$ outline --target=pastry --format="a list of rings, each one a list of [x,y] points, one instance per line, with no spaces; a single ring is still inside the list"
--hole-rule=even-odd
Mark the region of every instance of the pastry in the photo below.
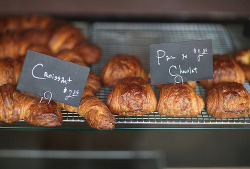
[[[57,55],[61,51],[65,49],[70,49],[75,51],[79,53],[79,56],[83,58],[86,64],[93,64],[97,62],[100,58],[101,54],[101,49],[96,45],[87,40],[80,30],[69,23],[44,16],[30,15],[22,15],[20,16],[5,16],[0,19],[0,58],[10,57],[15,59],[24,56],[31,45],[46,45],[50,48],[52,55]]]
[[[141,77],[146,81],[148,81],[147,73],[146,73],[139,60],[136,56],[128,55],[117,54],[107,62],[102,71],[101,76],[103,83],[108,86],[113,87],[118,81],[119,80],[125,77]]]
[[[205,106],[203,99],[198,95],[190,85],[183,83],[179,83],[175,84],[167,84],[162,86],[159,96],[159,100],[157,109],[158,109],[159,114],[168,116],[173,117],[195,117],[199,115],[202,110]]]
[[[110,111],[106,105],[98,98],[94,96],[94,95],[90,90],[86,89],[85,89],[83,93],[79,107],[75,107],[62,103],[58,103],[58,106],[61,108],[71,112],[76,112],[80,115],[85,118],[90,126],[99,130],[110,130],[114,129],[116,122],[116,120],[114,116]]]
[[[118,81],[111,92],[110,93],[107,100],[107,104],[112,113],[122,115],[141,115],[150,113],[155,111],[157,106],[157,100],[153,90],[150,84],[148,84],[145,80],[140,77],[127,77]]]
[[[211,88],[208,90],[206,99],[207,111],[212,117],[217,118],[237,118],[245,116],[250,114],[250,97],[248,92],[243,86],[241,83],[231,82],[223,82],[225,83],[220,83],[215,85]]]
[[[49,105],[47,100],[39,101],[42,99],[40,98],[35,96],[22,93],[20,91],[16,90],[14,86],[12,85],[2,85],[4,86],[0,86],[0,120],[5,122],[7,123],[11,123],[22,119],[33,125],[37,126],[50,127],[58,126],[62,124],[62,116],[61,112],[56,103],[52,101],[50,101]]]
[[[0,82],[0,86],[4,85],[5,84],[12,84],[16,85],[18,81],[19,77],[21,73],[22,67],[22,63],[18,60],[14,60],[10,58],[6,58],[4,59],[0,59],[0,76],[1,74]]]
[[[214,55],[213,58],[213,79],[199,81],[202,86],[206,88],[210,88],[211,87],[215,84],[223,82],[237,82],[243,84],[244,84],[245,80],[245,75],[244,71],[241,68],[231,56],[227,54],[223,55]]]
[[[93,64],[99,61],[102,53],[101,49],[97,45],[86,40],[84,41],[82,41],[76,45],[75,46],[73,49],[78,52],[79,52],[83,59],[84,59],[85,63],[89,64]]]
[[[245,74],[247,80],[250,81],[250,49],[244,49],[246,50],[241,50],[236,53],[235,58],[235,59],[242,69],[244,70]]]

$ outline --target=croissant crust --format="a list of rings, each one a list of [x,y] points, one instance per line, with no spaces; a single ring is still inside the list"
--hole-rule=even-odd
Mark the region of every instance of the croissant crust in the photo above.
[[[242,84],[234,82],[223,82],[225,83],[220,83],[215,85],[210,89],[208,91],[206,99],[207,111],[212,117],[219,118],[234,118],[243,117],[241,116],[249,115],[250,108],[249,101],[250,97],[248,91],[244,88]]]
[[[147,74],[141,64],[139,60],[136,56],[126,55],[125,55],[120,54],[116,55],[107,62],[102,71],[101,77],[105,85],[113,87],[117,82],[119,80],[125,77],[141,77],[146,81],[148,81]]]
[[[205,106],[203,99],[198,95],[190,85],[183,83],[179,83],[177,84],[167,84],[162,87],[160,92],[158,106],[158,110],[159,114],[166,115],[172,117],[195,117],[199,115],[202,110]]]
[[[226,54],[227,55],[214,55],[213,58],[213,79],[206,80],[200,81],[200,84],[206,88],[210,88],[211,87],[215,84],[223,82],[237,82],[243,84],[244,84],[245,80],[245,76],[244,72],[241,68],[231,56]]]
[[[155,111],[157,106],[157,100],[152,88],[145,80],[140,77],[129,77],[119,80],[110,93],[107,100],[107,104],[111,111],[113,113],[121,115],[138,115],[147,114]]]
[[[40,98],[35,96],[22,93],[14,88],[16,87],[12,85],[4,85],[0,87],[0,120],[5,122],[7,123],[11,123],[22,119],[26,121],[31,124],[38,126],[49,127],[58,126],[62,124],[62,116],[61,112],[56,103],[52,101],[48,104],[48,101],[44,100],[40,103]]]

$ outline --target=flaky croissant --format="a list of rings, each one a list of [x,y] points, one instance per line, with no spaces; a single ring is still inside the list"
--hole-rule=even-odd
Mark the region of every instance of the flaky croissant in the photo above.
[[[153,90],[151,86],[145,80],[140,77],[127,77],[118,81],[111,92],[110,93],[107,100],[107,104],[112,113],[122,115],[139,115],[148,114],[155,111],[157,106],[157,100]]]
[[[147,74],[143,67],[142,66],[139,60],[136,56],[120,54],[117,54],[107,62],[102,71],[101,76],[102,79],[104,84],[108,86],[112,87],[121,79],[127,77],[142,77],[147,83],[148,79]]]
[[[53,19],[47,16],[31,15],[20,15],[16,16],[4,16],[1,18],[0,19],[0,32],[4,33],[9,32],[19,32],[23,30],[32,29],[46,29],[50,27],[54,21]]]
[[[203,99],[198,95],[190,85],[183,83],[178,83],[176,84],[167,84],[162,87],[160,92],[158,106],[158,110],[159,114],[166,115],[172,117],[195,117],[199,115],[202,110],[205,106]]]
[[[18,60],[14,60],[10,58],[6,58],[4,59],[0,59],[0,86],[4,85],[5,84],[12,84],[16,85],[18,81],[19,77],[21,73],[22,67],[22,62]]]
[[[250,97],[248,91],[244,88],[242,84],[234,82],[223,82],[225,83],[220,83],[215,85],[211,88],[208,90],[206,99],[207,111],[212,117],[219,118],[237,118],[245,116],[250,114]]]
[[[213,79],[199,81],[202,86],[206,88],[210,88],[211,87],[215,84],[223,82],[237,82],[243,84],[245,83],[245,74],[243,70],[242,69],[230,55],[226,54],[224,55],[214,55],[213,58]]]
[[[4,86],[0,86],[0,120],[5,122],[7,123],[11,123],[22,119],[33,125],[38,126],[49,127],[58,126],[62,124],[62,116],[61,112],[56,103],[52,101],[48,104],[48,101],[44,100],[40,102],[40,98],[35,96],[22,93],[14,88],[16,87],[12,85],[2,85]]]
[[[0,39],[0,58],[3,58],[10,57],[14,59],[16,59],[20,57],[21,56],[25,55],[28,49],[28,48],[31,44],[28,40],[24,39],[20,39],[18,33],[12,32],[7,32],[9,33],[5,33]]]
[[[83,93],[79,107],[75,107],[62,103],[58,103],[58,106],[61,108],[71,112],[77,112],[77,113],[85,118],[90,126],[99,130],[111,130],[115,128],[116,120],[114,116],[110,111],[106,105],[98,98],[94,96],[94,95],[90,90],[86,89],[85,89]]]
[[[236,61],[242,69],[243,69],[245,73],[246,78],[250,83],[250,48],[247,49],[238,51],[235,55],[235,59]]]
[[[10,57],[15,59],[16,58],[23,57],[26,53],[30,45],[38,44],[39,45],[48,45],[54,56],[61,51],[65,49],[70,49],[78,52],[83,59],[86,64],[91,64],[95,63],[100,59],[101,55],[101,49],[95,44],[86,39],[80,30],[71,24],[64,21],[53,19],[49,17],[33,15],[24,15],[20,16],[16,16],[10,17],[6,16],[0,19],[0,58]]]

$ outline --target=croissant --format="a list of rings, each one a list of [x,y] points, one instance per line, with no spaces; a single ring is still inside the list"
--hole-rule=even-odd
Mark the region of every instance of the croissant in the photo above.
[[[86,89],[85,89],[83,93],[79,107],[75,107],[62,103],[58,103],[58,106],[61,108],[71,112],[77,112],[77,113],[85,118],[90,126],[99,130],[110,130],[114,129],[116,122],[116,120],[114,116],[110,111],[106,105],[98,98],[94,96],[94,95],[90,90]]]
[[[0,82],[0,86],[4,85],[5,84],[17,84],[19,77],[21,73],[22,67],[22,62],[18,60],[14,60],[10,58],[6,58],[4,59],[0,59],[0,76],[1,74]]]
[[[83,40],[86,38],[81,34],[80,30],[69,24],[64,24],[66,25],[61,26],[54,30],[51,37],[49,41],[49,45],[51,49],[54,53],[58,53],[60,50],[65,49],[71,49],[78,43],[82,40]]]
[[[101,55],[101,49],[96,45],[88,41],[84,36],[79,29],[68,23],[64,21],[59,20],[55,20],[49,17],[32,15],[24,15],[22,16],[4,17],[0,19],[0,58],[10,57],[15,59],[16,58],[23,57],[26,53],[29,46],[37,44],[40,45],[48,45],[53,55],[57,55],[61,51],[64,49],[70,49],[78,52],[86,64],[91,64],[95,63],[100,59]]]
[[[81,64],[79,65],[86,66],[86,63],[85,63],[83,58],[82,58],[78,52],[71,49],[63,49],[65,50],[61,50],[56,56],[57,58],[71,62]]]
[[[19,38],[19,39],[23,40],[27,40],[30,44],[32,44],[47,45],[49,40],[51,36],[51,33],[53,32],[49,31],[36,29],[28,29],[23,31],[18,34]]]
[[[35,96],[31,95],[24,94],[17,90],[15,88],[13,85],[2,85],[4,86],[0,86],[0,120],[5,122],[7,123],[11,123],[22,119],[33,125],[37,126],[50,127],[58,126],[62,124],[62,116],[61,112],[56,103],[52,101],[48,104],[48,101],[43,100],[45,101],[40,102],[40,98]]]
[[[148,81],[147,73],[146,72],[142,66],[139,60],[136,56],[128,55],[117,54],[107,62],[102,71],[101,76],[103,83],[108,86],[113,87],[118,81],[119,80],[125,77],[141,77],[146,81]]]
[[[223,82],[237,82],[243,84],[244,84],[245,80],[245,76],[244,72],[234,59],[232,59],[230,55],[226,54],[224,55],[214,55],[213,58],[213,79],[199,81],[202,86],[206,88],[210,88],[211,87],[215,84]]]
[[[5,16],[0,19],[0,32],[7,33],[5,32],[16,31],[21,31],[27,29],[45,29],[51,26],[53,19],[47,16],[29,15],[24,15],[20,16]]]
[[[236,53],[235,58],[236,61],[243,70],[244,70],[245,74],[247,80],[250,81],[250,49],[244,49],[246,50],[241,50]]]
[[[160,92],[158,106],[158,110],[159,114],[164,115],[166,115],[172,117],[195,117],[199,115],[202,110],[205,106],[203,99],[198,95],[190,85],[183,83],[179,83],[175,84],[167,84],[162,87]]]
[[[0,58],[10,57],[14,59],[16,59],[21,56],[25,55],[29,46],[31,45],[29,41],[24,39],[20,39],[18,34],[13,32],[8,32],[10,33],[5,33],[0,39]]]
[[[215,85],[210,89],[208,91],[206,99],[207,109],[208,114],[215,118],[237,118],[245,116],[250,114],[250,97],[248,92],[243,86],[241,83],[231,82],[223,82],[225,83],[220,83]]]
[[[127,77],[118,81],[111,92],[110,93],[107,100],[107,104],[112,113],[122,115],[141,115],[150,113],[155,111],[157,106],[157,100],[153,90],[151,86],[145,80],[140,77]]]
[[[101,56],[102,52],[99,46],[97,46],[97,45],[86,40],[84,41],[82,41],[76,45],[75,46],[73,49],[78,52],[80,53],[80,54],[83,58],[85,62],[85,63],[89,64],[93,64],[99,61]]]

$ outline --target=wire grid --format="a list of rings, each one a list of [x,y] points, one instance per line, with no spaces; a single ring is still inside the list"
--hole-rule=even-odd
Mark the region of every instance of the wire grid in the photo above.
[[[233,41],[234,47],[235,45],[236,50],[242,50],[248,48],[250,48],[250,38],[245,37],[243,34],[243,25],[235,24],[229,24],[227,25],[226,26],[226,27]]]
[[[168,24],[150,24],[144,23],[140,24],[136,23],[95,23],[92,28],[91,41],[99,45],[103,51],[103,55],[101,60],[99,63],[92,66],[93,71],[100,75],[102,69],[106,62],[116,54],[129,54],[138,56],[147,72],[149,72],[149,44],[175,42],[193,40],[197,40],[212,39],[213,51],[214,54],[223,54],[227,53],[232,54],[235,52],[234,44],[226,28],[219,24],[178,24],[174,23]],[[147,115],[131,116],[123,116],[115,115],[118,124],[127,124],[128,128],[132,124],[206,124],[237,124],[250,123],[249,116],[239,118],[227,119],[220,119],[212,118],[204,108],[198,117],[188,118],[174,118],[163,115],[159,115],[158,112],[153,112]],[[105,103],[106,103],[108,95],[112,89],[105,86],[96,95]],[[205,101],[206,94],[206,90],[198,84],[195,90]],[[249,92],[250,90],[249,83],[247,81],[244,86]],[[158,99],[159,89],[153,87]]]
[[[99,45],[103,49],[103,53],[100,63],[91,66],[92,71],[100,75],[103,67],[110,58],[119,53],[129,54],[138,56],[147,72],[149,72],[149,44],[184,41],[193,40],[212,39],[213,49],[213,53],[218,53],[220,54],[227,53],[231,54],[235,52],[234,43],[226,28],[218,24],[146,24],[124,23],[96,23],[91,27],[85,23],[79,22],[74,22],[75,25],[93,42]],[[147,128],[147,124],[164,128],[169,127],[169,124],[174,124],[170,127],[178,126],[176,124],[181,125],[177,128],[193,127],[196,128],[201,127],[201,128],[208,124],[209,126],[217,128],[230,127],[243,127],[247,124],[250,124],[250,116],[240,117],[242,118],[226,119],[218,119],[212,118],[204,108],[198,117],[188,118],[174,118],[163,115],[159,115],[158,112],[153,112],[147,115],[131,116],[123,116],[115,115],[117,122],[117,126],[122,125],[126,128],[136,127],[143,128]],[[75,112],[69,112],[62,110],[63,122],[70,122],[70,128],[74,128],[74,124],[85,124],[86,120]],[[105,104],[108,96],[112,89],[106,86],[105,86],[96,94]],[[195,90],[205,101],[206,94],[206,90],[198,84]],[[19,126],[29,127],[33,127],[23,121],[16,122],[15,127]],[[249,83],[247,82],[243,85],[249,92],[250,90]],[[155,93],[158,99],[159,89],[153,87]],[[5,126],[13,128],[14,127],[4,123],[0,126],[6,125]],[[235,126],[234,124],[243,124],[239,126]]]

